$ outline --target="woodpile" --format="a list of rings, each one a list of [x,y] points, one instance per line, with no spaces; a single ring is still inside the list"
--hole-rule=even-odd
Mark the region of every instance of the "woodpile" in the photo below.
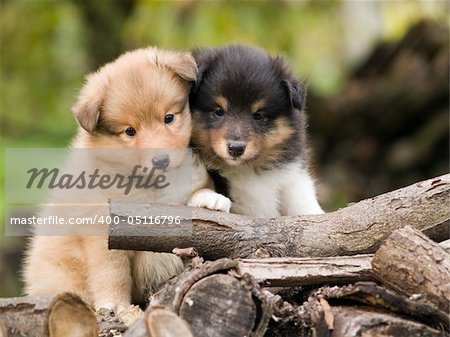
[[[34,298],[26,297],[0,300],[0,336],[123,336],[127,337],[184,336],[275,336],[449,336],[450,262],[449,224],[450,220],[450,173],[363,201],[334,212],[321,215],[261,219],[192,208],[192,219],[183,219],[179,225],[192,226],[192,236],[171,236],[149,237],[143,234],[151,232],[151,225],[133,224],[119,226],[110,224],[109,248],[169,252],[174,250],[184,258],[187,266],[186,271],[171,280],[149,298],[149,306],[143,314],[136,306],[117,317],[96,313],[75,295],[69,294]],[[129,205],[111,202],[111,215],[128,219],[159,214],[165,206],[173,214],[176,210],[172,206],[150,205]],[[186,214],[186,209],[178,207],[181,214]]]
[[[150,298],[150,305],[144,317],[126,332],[124,336],[161,336],[150,332],[156,329],[148,317],[156,309],[163,315],[177,315],[177,323],[182,327],[188,326],[193,336],[443,336],[449,333],[450,255],[446,248],[449,241],[437,244],[418,230],[426,231],[439,241],[449,240],[450,196],[450,175],[445,175],[367,200],[355,204],[335,212],[322,215],[272,219],[257,219],[203,210],[193,210],[192,237],[173,237],[149,238],[141,234],[151,230],[143,225],[117,226],[112,224],[110,228],[110,247],[123,249],[127,248],[169,252],[174,248],[193,246],[205,256],[216,258],[214,262],[203,262],[198,258],[194,258],[189,269],[168,283]],[[159,206],[145,205],[134,206],[111,203],[111,214],[119,217],[151,216]],[[338,238],[339,246],[334,246],[334,238]],[[178,336],[175,332],[166,336]]]
[[[289,265],[291,258],[284,258],[281,264],[279,258],[258,260],[232,260],[226,258],[204,263],[194,258],[191,268],[168,283],[150,299],[150,304],[144,316],[125,333],[125,337],[166,336],[312,336],[448,336],[449,326],[448,303],[450,296],[450,254],[437,244],[418,231],[408,226],[394,232],[375,254],[357,257],[356,261],[364,261],[364,265],[356,264],[354,268],[361,270],[361,275],[353,272],[340,279],[350,265],[350,261],[336,264],[336,274],[327,270],[330,279],[323,278],[323,265],[327,269],[337,260],[333,258],[317,259],[316,264],[310,259],[303,259],[309,264],[309,270],[305,272],[299,259],[292,259],[294,266],[280,274],[276,268],[272,270],[270,265]],[[297,304],[294,296],[306,291],[294,287],[312,283],[316,286],[339,283],[352,281],[350,285],[324,286],[315,290],[309,289],[307,300]],[[261,279],[261,265],[266,265],[265,274],[283,288],[266,288],[262,286],[266,280]],[[290,295],[285,296],[288,285],[293,288]],[[261,262],[257,269],[247,268]],[[409,261],[414,261],[412,268],[407,266]],[[400,269],[403,277],[397,278]],[[165,326],[163,322],[172,322]]]
[[[0,330],[3,336],[97,336],[100,329],[100,336],[181,336],[254,336],[449,336],[450,260],[449,246],[450,196],[450,173],[360,202],[334,212],[321,215],[261,219],[192,208],[192,219],[183,219],[180,225],[192,226],[192,236],[171,236],[149,237],[144,234],[151,231],[151,225],[135,224],[110,225],[109,248],[169,252],[173,250],[182,255],[188,267],[185,272],[171,280],[150,297],[148,309],[143,313],[134,307],[134,318],[124,323],[126,314],[109,322],[95,317],[91,309],[76,296],[69,294],[38,298],[0,299]],[[159,214],[166,207],[173,214],[173,206],[149,205],[129,205],[111,202],[111,215],[128,219]],[[178,207],[182,215],[187,209]],[[198,251],[201,257],[193,256]]]
[[[420,232],[408,226],[394,232],[375,254],[355,257],[357,263],[352,266],[350,258],[341,260],[333,258],[314,259],[304,259],[307,265],[307,272],[302,266],[302,259],[286,258],[267,258],[260,260],[232,260],[226,258],[204,263],[194,258],[191,268],[168,283],[150,298],[150,304],[144,316],[125,333],[124,337],[167,336],[321,336],[447,336],[449,331],[448,300],[450,296],[450,254],[436,243],[429,239]],[[315,290],[295,288],[302,285],[338,284],[342,282],[353,284],[335,286],[323,286]],[[261,277],[261,271],[276,284],[284,287],[271,288],[263,287],[267,280]],[[306,300],[300,303],[294,298],[303,292],[309,294]],[[292,260],[292,266],[280,273],[278,269],[289,264]],[[355,269],[346,275],[346,270],[351,266]],[[163,322],[172,322],[165,326]]]

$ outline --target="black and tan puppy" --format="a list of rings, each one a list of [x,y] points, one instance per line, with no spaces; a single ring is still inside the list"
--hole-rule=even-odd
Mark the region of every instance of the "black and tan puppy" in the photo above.
[[[193,52],[199,71],[197,83],[191,91],[190,102],[193,115],[193,145],[198,151],[210,170],[219,175],[220,179],[226,181],[229,195],[233,202],[232,212],[242,214],[264,217],[276,217],[282,215],[315,214],[323,212],[317,201],[313,180],[308,171],[308,149],[306,129],[306,118],[304,113],[306,90],[303,84],[296,79],[280,57],[272,57],[262,50],[241,45],[232,45],[222,48],[197,50]]]

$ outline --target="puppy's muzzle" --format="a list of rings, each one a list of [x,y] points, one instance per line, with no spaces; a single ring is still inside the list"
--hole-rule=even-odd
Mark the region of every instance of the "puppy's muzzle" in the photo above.
[[[236,158],[241,156],[244,154],[246,146],[246,144],[242,142],[229,142],[228,145],[228,152],[232,157]]]
[[[166,154],[162,155],[158,155],[152,158],[152,162],[153,166],[157,169],[166,170],[170,162],[170,159],[168,155]]]

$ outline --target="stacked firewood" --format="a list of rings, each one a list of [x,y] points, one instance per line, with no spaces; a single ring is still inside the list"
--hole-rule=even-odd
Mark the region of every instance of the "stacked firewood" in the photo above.
[[[192,236],[150,238],[141,234],[151,229],[146,224],[110,225],[109,248],[169,252],[175,247],[187,264],[186,271],[168,282],[149,298],[149,305],[145,312],[134,306],[118,317],[105,313],[95,313],[75,295],[67,294],[36,298],[0,299],[0,336],[124,336],[128,337],[163,336],[255,336],[449,336],[450,256],[449,223],[450,175],[448,174],[348,206],[338,211],[321,215],[260,219],[193,208],[191,217],[180,222],[192,226]],[[160,215],[161,208],[176,206],[134,205],[111,203],[111,214],[118,217],[151,216],[156,207]],[[211,262],[194,255],[196,251]]]
[[[221,259],[196,265],[172,281],[151,297],[150,305],[143,316],[124,335],[129,337],[164,336],[333,336],[445,336],[449,330],[450,266],[450,254],[442,247],[411,227],[408,226],[393,233],[374,255],[334,258],[275,258],[235,260]],[[352,282],[345,285],[323,286],[315,290],[298,288],[300,286],[325,283],[337,284]],[[267,288],[268,279],[280,286]],[[309,294],[303,303],[298,303],[298,299]]]
[[[169,251],[174,247],[195,246],[201,254],[211,259],[226,256],[213,262],[202,263],[198,258],[193,258],[190,269],[171,281],[150,298],[150,305],[143,316],[124,335],[129,337],[142,336],[405,336],[446,336],[449,331],[450,270],[449,233],[450,209],[448,205],[450,194],[450,175],[446,175],[366,200],[329,214],[293,218],[261,219],[216,213],[204,210],[193,211],[192,235],[188,237],[175,237],[152,240],[145,236],[132,236],[149,230],[146,225],[110,226],[110,247]],[[137,207],[113,203],[111,211],[116,216],[124,217],[153,213],[153,206]],[[440,244],[420,232],[425,231]]]

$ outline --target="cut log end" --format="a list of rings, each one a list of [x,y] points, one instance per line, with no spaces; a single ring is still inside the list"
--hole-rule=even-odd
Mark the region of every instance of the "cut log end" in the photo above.
[[[195,336],[215,336],[232,337],[249,336],[255,324],[256,316],[256,307],[249,290],[237,279],[229,275],[217,274],[205,278],[195,284],[185,296],[181,305],[179,313],[186,321],[190,323]]]
[[[86,304],[77,297],[70,294],[65,294],[55,299],[51,308],[48,320],[49,331],[50,337],[89,337],[98,335],[97,328],[97,322],[95,317],[89,309],[87,311]]]
[[[97,321],[93,312],[78,296],[68,293],[62,293],[62,294],[37,297],[30,296],[18,298],[10,298],[0,299],[0,326],[3,331],[7,331],[7,336],[11,335],[14,330],[14,336],[45,337],[94,337],[98,336],[98,330]]]
[[[151,308],[148,312],[146,320],[149,336],[180,337],[178,336],[190,337],[194,336],[188,323],[177,315],[168,309],[161,307],[157,307],[155,308]]]

